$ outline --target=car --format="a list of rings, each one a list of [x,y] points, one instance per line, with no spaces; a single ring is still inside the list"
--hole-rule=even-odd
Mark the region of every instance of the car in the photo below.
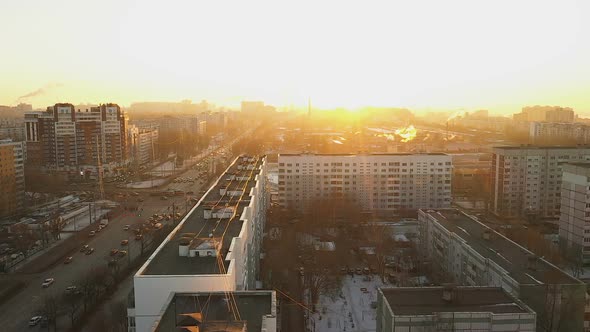
[[[132,192],[131,195],[134,196],[139,196],[140,194],[136,192]]]
[[[84,245],[81,247],[80,252],[84,252],[88,250],[89,246],[90,245],[85,244],[87,245]]]
[[[355,271],[357,275],[362,275],[363,272],[361,268],[357,268]]]
[[[100,225],[99,226],[95,231],[96,233],[101,232],[102,228]]]
[[[369,268],[367,267],[366,266],[363,270],[363,273],[366,274],[370,274],[371,272]]]
[[[72,262],[73,258],[72,256],[68,256],[64,261],[64,264],[68,264]]]
[[[340,271],[342,275],[346,275],[347,273],[347,269],[345,268],[341,268]]]
[[[126,239],[122,240],[120,244],[122,245],[120,246],[124,246],[128,245],[128,242],[130,242]]]
[[[139,198],[138,197],[137,202],[144,202],[144,199],[143,198]]]
[[[161,200],[168,200],[168,197],[167,196],[163,196],[162,195]]]
[[[54,278],[47,278],[47,280],[46,278],[42,284],[43,289],[44,288],[48,288],[50,286],[55,282]]]
[[[117,255],[119,256],[117,257],[123,257],[127,255],[127,251],[123,250],[122,250],[120,251],[119,251]]]
[[[77,286],[69,286],[65,289],[65,293],[70,294],[79,294],[81,293],[81,289],[80,291]]]
[[[120,251],[117,249],[112,249],[110,252],[110,256],[114,256]]]
[[[87,255],[93,254],[92,253],[96,250],[93,248],[88,248],[88,250],[84,253]]]
[[[123,229],[123,230],[128,231],[130,229],[130,225],[125,225]]]
[[[141,240],[143,236],[141,235],[143,234],[136,234],[135,236],[135,240]]]
[[[33,316],[29,321],[29,326],[35,326],[40,323],[43,318],[42,316]]]
[[[90,231],[89,236],[91,237],[95,236],[96,232],[94,231]]]

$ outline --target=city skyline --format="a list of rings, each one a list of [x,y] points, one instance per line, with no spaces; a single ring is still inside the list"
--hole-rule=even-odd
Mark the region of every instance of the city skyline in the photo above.
[[[0,69],[5,75],[1,83],[0,104],[32,103],[37,108],[65,100],[94,103],[104,100],[115,100],[122,106],[141,101],[207,100],[217,104],[238,105],[241,100],[263,100],[270,104],[304,106],[311,95],[314,106],[321,108],[379,106],[405,107],[415,110],[489,109],[492,113],[511,114],[528,105],[558,105],[571,107],[581,115],[590,114],[590,100],[583,94],[589,88],[590,46],[579,42],[588,38],[590,26],[581,16],[590,9],[587,2],[572,0],[558,3],[546,1],[522,1],[516,4],[506,1],[473,4],[467,1],[436,2],[423,1],[406,4],[377,2],[362,6],[330,2],[319,4],[307,2],[288,5],[263,2],[220,4],[141,2],[87,4],[65,1],[26,3],[8,2],[0,15],[4,44],[14,51],[4,54]]]

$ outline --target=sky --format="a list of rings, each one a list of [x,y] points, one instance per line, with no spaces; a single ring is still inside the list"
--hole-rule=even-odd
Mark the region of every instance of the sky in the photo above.
[[[261,100],[274,105],[305,105],[309,97],[317,107],[393,106],[424,110],[435,109],[488,109],[492,112],[510,114],[527,105],[557,105],[573,107],[578,113],[590,114],[590,0],[516,0],[310,1],[158,1],[2,0],[0,15],[0,104],[31,103],[38,108],[59,102],[84,103],[114,102],[124,105],[140,101],[207,100],[219,105],[237,105],[242,100]]]

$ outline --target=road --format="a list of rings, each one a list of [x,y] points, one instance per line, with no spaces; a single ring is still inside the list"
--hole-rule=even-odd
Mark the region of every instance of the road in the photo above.
[[[120,258],[121,268],[125,268],[128,261],[140,254],[140,241],[135,241],[133,231],[123,231],[124,225],[129,224],[132,228],[144,222],[152,215],[158,213],[172,213],[172,203],[177,207],[176,211],[182,213],[191,208],[191,204],[185,204],[189,196],[172,196],[166,200],[143,193],[139,196],[145,200],[137,204],[142,216],[132,212],[123,211],[111,219],[107,227],[86,242],[91,247],[95,248],[95,252],[89,256],[77,251],[70,253],[74,260],[69,264],[58,264],[43,273],[25,276],[28,280],[26,288],[0,307],[0,325],[4,331],[42,330],[40,327],[28,328],[28,321],[35,313],[43,296],[48,295],[61,296],[67,286],[73,285],[92,268],[105,266],[110,258],[109,253],[111,249],[127,250],[130,257]],[[200,185],[198,181],[193,184],[189,182],[177,183],[171,183],[161,190],[173,189],[187,191],[193,191],[198,198],[199,193],[207,184]],[[44,289],[40,286],[45,278],[55,278],[55,283],[48,288]],[[61,331],[70,326],[66,316],[58,321]],[[180,175],[184,177],[195,177],[201,172],[191,169]],[[129,240],[129,246],[121,246],[120,242],[125,239]],[[136,201],[138,197],[128,196],[127,200]],[[93,225],[89,227],[97,227]]]

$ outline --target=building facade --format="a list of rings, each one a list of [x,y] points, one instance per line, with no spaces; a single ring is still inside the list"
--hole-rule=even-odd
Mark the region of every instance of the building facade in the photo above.
[[[128,131],[129,143],[129,150],[133,161],[140,165],[143,165],[152,162],[157,159],[158,154],[157,150],[159,141],[159,126],[156,124],[145,124],[140,126],[130,125]]]
[[[378,289],[377,322],[377,332],[443,331],[511,331],[532,332],[536,331],[536,314],[526,304],[497,287],[489,287],[448,286],[444,287],[400,287],[382,288]]]
[[[324,199],[343,198],[348,199],[357,204],[364,210],[384,210],[392,212],[425,208],[443,208],[451,206],[452,157],[446,154],[433,153],[429,154],[373,154],[361,155],[333,154],[327,155],[317,154],[280,154],[278,158],[279,168],[279,202],[283,207],[307,210],[313,202]]]
[[[532,142],[536,144],[539,143],[562,142],[574,142],[578,144],[586,144],[590,142],[590,125],[579,123],[559,123],[537,122],[530,122],[530,128],[529,137]]]
[[[536,331],[582,331],[584,327],[586,286],[583,282],[575,278],[478,221],[456,210],[419,210],[419,219],[422,225],[421,236],[421,253],[431,264],[433,278],[439,281],[468,286],[479,286],[500,287],[509,294],[521,300],[536,313]]]
[[[560,123],[570,122],[568,123],[574,122],[575,116],[573,109],[568,107],[552,106],[528,106],[522,108],[522,112],[514,115],[514,120],[517,121],[540,122],[562,122]]]
[[[590,263],[590,163],[573,163],[563,165],[563,172],[561,190],[561,204],[559,226],[559,242],[562,250],[569,259],[579,260],[581,262],[586,263]]]
[[[25,112],[25,131],[28,153],[31,157],[29,165],[51,172],[62,172],[72,176],[97,177],[99,163],[103,168],[105,176],[113,175],[118,167],[125,165],[128,161],[129,155],[126,131],[128,119],[117,104],[105,104],[85,110],[76,109],[72,104],[57,104],[50,107],[44,112]]]
[[[515,146],[494,147],[492,158],[491,187],[491,212],[500,217],[505,218],[530,217],[539,218],[559,218],[561,199],[562,163],[590,160],[590,148],[573,146],[569,147]]]
[[[0,217],[15,216],[24,208],[25,190],[24,163],[26,159],[26,146],[24,142],[14,142],[9,139],[0,140]]]

